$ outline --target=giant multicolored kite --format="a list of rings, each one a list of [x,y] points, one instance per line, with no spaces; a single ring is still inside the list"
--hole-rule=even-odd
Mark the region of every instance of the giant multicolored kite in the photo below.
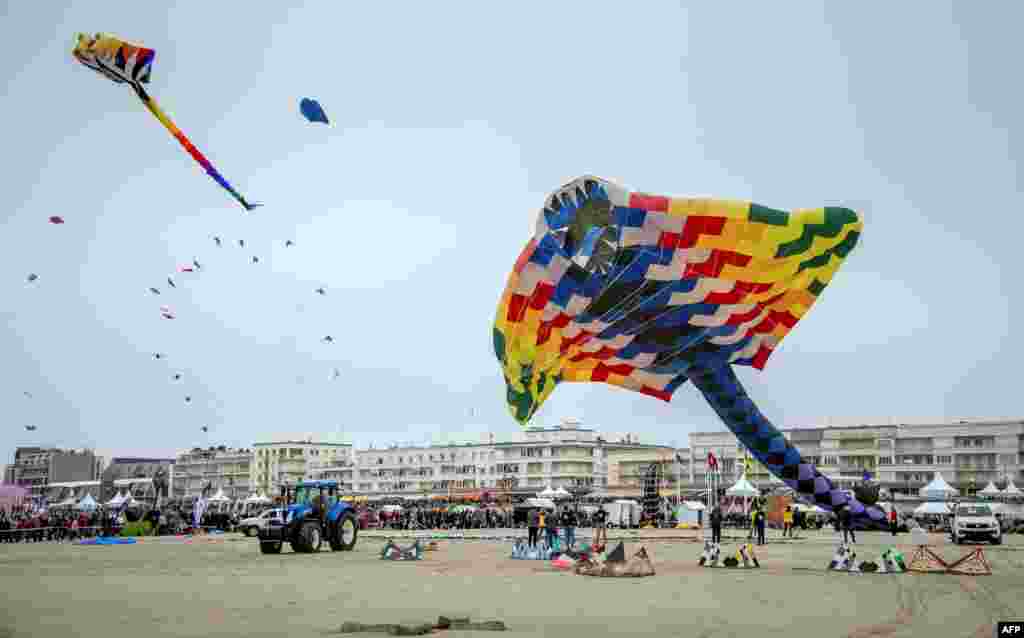
[[[209,161],[174,124],[141,85],[149,83],[152,65],[155,54],[155,50],[126,42],[115,37],[101,33],[92,38],[78,33],[73,55],[80,63],[115,82],[129,84],[145,106],[166,128],[213,180],[232,195],[248,212],[261,205],[257,203],[250,203],[230,185]]]
[[[762,369],[779,343],[814,303],[858,240],[863,224],[855,212],[844,208],[822,208],[789,212],[740,201],[676,198],[636,193],[599,178],[585,176],[550,194],[539,217],[535,234],[517,260],[499,304],[493,331],[494,348],[505,375],[508,405],[515,419],[525,425],[560,382],[603,382],[669,401],[675,390],[689,379],[698,387],[721,418],[759,462],[795,490],[828,510],[848,505],[860,523],[884,523],[884,512],[848,496],[806,460],[754,405],[731,367],[735,364]]]

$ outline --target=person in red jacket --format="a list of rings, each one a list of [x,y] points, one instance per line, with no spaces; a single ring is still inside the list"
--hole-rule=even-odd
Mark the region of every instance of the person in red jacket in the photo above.
[[[890,529],[892,536],[896,536],[897,534],[898,521],[897,520],[897,514],[894,506],[889,513],[889,519]]]

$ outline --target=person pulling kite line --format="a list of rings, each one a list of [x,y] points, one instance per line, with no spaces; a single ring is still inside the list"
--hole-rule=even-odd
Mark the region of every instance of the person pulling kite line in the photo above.
[[[155,50],[121,40],[108,34],[99,33],[93,38],[80,33],[76,36],[76,45],[72,53],[81,64],[117,83],[130,85],[144,105],[165,127],[215,182],[228,192],[249,212],[262,204],[249,202],[233,188],[209,161],[175,125],[142,86],[149,83],[152,64],[155,56]]]

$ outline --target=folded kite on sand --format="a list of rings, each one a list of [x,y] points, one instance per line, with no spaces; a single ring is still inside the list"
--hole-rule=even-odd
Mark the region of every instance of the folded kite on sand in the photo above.
[[[646,551],[643,547],[628,560],[624,560],[625,549],[621,542],[603,563],[593,559],[582,560],[575,566],[575,573],[579,575],[606,577],[645,577],[655,575],[655,570]]]
[[[415,541],[412,545],[406,548],[401,548],[389,539],[385,545],[381,552],[381,559],[386,560],[423,560],[423,549],[419,541]]]

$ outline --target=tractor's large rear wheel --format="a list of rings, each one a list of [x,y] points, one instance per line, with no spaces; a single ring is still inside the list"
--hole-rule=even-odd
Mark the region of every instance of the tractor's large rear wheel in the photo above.
[[[342,515],[334,529],[330,539],[331,549],[335,551],[351,551],[355,547],[358,531],[358,525],[354,516],[350,512]]]
[[[319,551],[322,543],[322,536],[319,522],[315,521],[306,521],[298,531],[295,539],[292,544],[294,551],[304,553],[314,553]]]

